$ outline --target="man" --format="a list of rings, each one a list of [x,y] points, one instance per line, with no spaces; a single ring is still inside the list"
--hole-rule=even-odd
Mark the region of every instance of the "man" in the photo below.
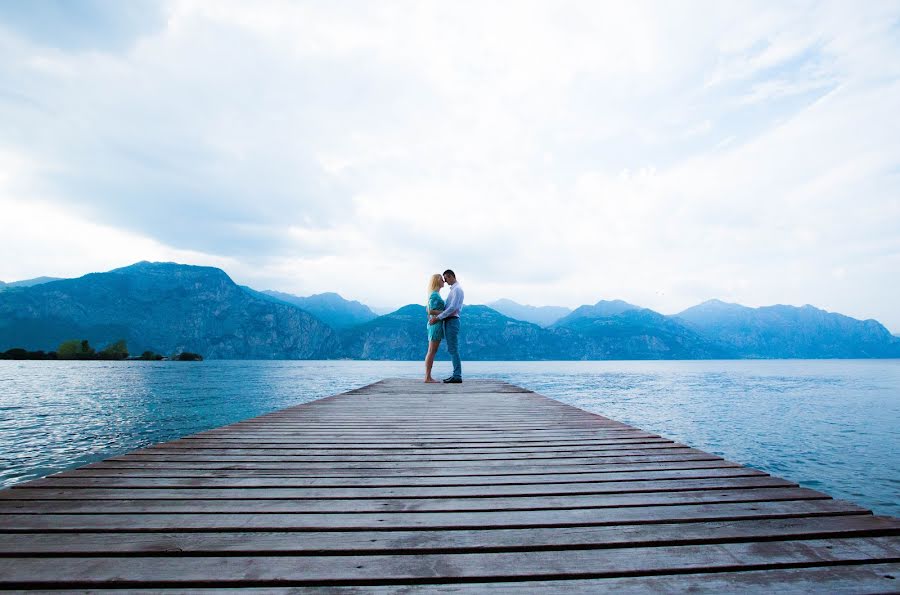
[[[458,340],[460,325],[460,312],[462,308],[464,299],[464,292],[457,280],[454,271],[449,269],[443,272],[444,280],[451,288],[445,303],[445,309],[440,314],[429,319],[429,324],[443,324],[446,342],[453,364],[453,372],[451,377],[443,380],[444,383],[462,383],[461,364],[458,347]]]

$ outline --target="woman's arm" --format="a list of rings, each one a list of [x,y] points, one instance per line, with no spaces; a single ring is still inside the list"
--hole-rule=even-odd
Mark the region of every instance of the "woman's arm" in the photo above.
[[[435,316],[444,310],[445,305],[436,293],[433,293],[429,298],[428,303],[427,312],[429,316]]]

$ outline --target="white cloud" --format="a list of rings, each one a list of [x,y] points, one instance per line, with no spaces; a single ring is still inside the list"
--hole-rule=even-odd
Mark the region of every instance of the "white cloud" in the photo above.
[[[0,279],[55,273],[37,217],[58,216],[58,225],[103,237],[124,257],[220,261],[239,282],[303,293],[333,290],[374,304],[418,302],[426,275],[452,265],[460,275],[473,302],[508,296],[523,302],[573,305],[618,296],[668,313],[714,296],[754,305],[777,302],[812,303],[860,317],[878,317],[898,332],[898,188],[900,75],[896,4],[655,3],[651,2],[340,3],[172,1],[162,28],[142,32],[127,49],[58,49],[39,44],[16,29],[0,30],[0,117],[4,130],[0,176],[6,175],[4,224],[0,248],[35,254],[0,273]],[[107,268],[110,254],[75,241],[66,250],[66,271]]]
[[[15,173],[26,176],[32,165],[14,155],[0,154],[0,251],[0,279],[11,281],[41,276],[76,277],[92,271],[105,270],[128,265],[141,260],[170,261],[212,266],[234,271],[241,264],[230,258],[188,250],[174,249],[152,239],[86,220],[41,197],[23,193],[16,185]]]

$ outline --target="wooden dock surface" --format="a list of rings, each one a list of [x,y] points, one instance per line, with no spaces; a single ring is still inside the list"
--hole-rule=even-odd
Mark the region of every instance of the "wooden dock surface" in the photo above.
[[[863,593],[900,592],[900,522],[693,448],[498,381],[468,381],[460,385],[431,385],[393,378],[341,394],[147,448],[0,491],[0,589],[126,589],[130,592],[233,590],[348,593],[435,592],[597,593],[694,592]]]

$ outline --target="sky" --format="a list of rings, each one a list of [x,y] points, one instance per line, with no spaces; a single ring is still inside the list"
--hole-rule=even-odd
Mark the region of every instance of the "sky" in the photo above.
[[[533,305],[576,305],[617,298],[670,314],[711,298],[751,305],[810,304],[863,319],[874,318],[900,332],[900,2],[857,2],[345,1],[33,0],[0,3],[0,281],[43,276],[72,277],[146,260],[220,266],[239,283],[303,295],[329,291],[382,308],[423,301],[429,274],[455,269],[470,303],[486,303],[502,297]]]

